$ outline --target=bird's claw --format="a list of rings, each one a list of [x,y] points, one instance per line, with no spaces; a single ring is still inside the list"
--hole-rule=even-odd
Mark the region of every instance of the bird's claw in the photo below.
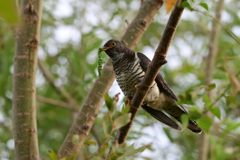
[[[137,88],[138,90],[138,87],[140,84],[141,83],[135,85],[136,90]]]
[[[126,99],[125,101],[125,105],[130,105],[131,101],[130,99]]]

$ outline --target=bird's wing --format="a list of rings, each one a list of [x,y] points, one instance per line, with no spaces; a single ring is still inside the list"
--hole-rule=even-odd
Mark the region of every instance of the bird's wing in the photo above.
[[[167,107],[163,107],[163,110],[173,117],[178,121],[181,122],[181,117],[183,114],[187,114],[187,111],[182,107],[184,106],[174,104],[172,105],[168,105]],[[200,133],[202,132],[200,128],[198,127],[197,123],[193,120],[189,120],[189,124],[188,124],[187,128],[196,133]]]
[[[165,92],[168,96],[172,98],[173,100],[178,101],[177,97],[176,96],[172,91],[168,85],[166,81],[165,81],[160,73],[160,71],[157,75],[155,80],[160,90],[160,92]],[[144,54],[138,52],[137,55],[140,60],[140,65],[142,68],[144,72],[146,72],[149,64],[150,64],[151,60],[147,58]]]
[[[142,105],[143,108],[150,114],[155,118],[160,121],[164,123],[173,128],[178,129],[174,127],[179,127],[177,124],[162,112],[157,110],[155,110],[145,105]],[[167,96],[171,97],[174,101],[178,101],[178,100],[176,96],[171,90],[166,81],[165,81],[160,73],[158,73],[156,78],[155,80],[159,88],[160,92],[164,92]],[[173,117],[180,122],[181,122],[181,119],[180,118],[182,114],[187,114],[187,112],[182,105],[170,105],[162,109],[165,111]],[[140,60],[140,65],[142,68],[144,72],[146,72],[149,64],[150,64],[151,61],[143,54],[138,52],[137,55]],[[196,122],[191,120],[189,120],[188,129],[192,130],[192,131],[197,133],[201,133],[201,129],[198,127]]]
[[[146,111],[152,116],[161,122],[173,128],[178,130],[182,130],[182,128],[174,121],[162,112],[158,110],[152,109],[152,108],[147,106],[146,104],[142,104],[142,108]]]

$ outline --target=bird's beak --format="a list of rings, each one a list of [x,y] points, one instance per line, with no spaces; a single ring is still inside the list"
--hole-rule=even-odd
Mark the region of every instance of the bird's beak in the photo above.
[[[109,49],[113,47],[104,47],[103,50],[104,51],[108,50]]]

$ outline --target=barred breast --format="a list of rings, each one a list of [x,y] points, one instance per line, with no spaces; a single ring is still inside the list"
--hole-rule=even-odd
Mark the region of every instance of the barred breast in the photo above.
[[[126,97],[132,98],[136,90],[135,85],[139,84],[143,78],[145,74],[140,65],[140,60],[136,55],[134,61],[130,62],[128,59],[121,60],[120,63],[117,63],[113,64],[115,74],[117,82]]]

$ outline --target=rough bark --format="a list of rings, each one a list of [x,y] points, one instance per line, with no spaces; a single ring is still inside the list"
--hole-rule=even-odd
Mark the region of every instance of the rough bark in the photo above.
[[[15,145],[15,159],[18,160],[35,159],[39,159],[38,141],[37,137],[36,114],[36,91],[35,82],[37,66],[37,55],[39,39],[41,19],[42,7],[42,0],[21,0],[20,13],[22,17],[22,22],[17,29],[15,37],[16,44],[14,64],[13,87],[12,108],[13,106],[13,130]]]
[[[213,18],[212,23],[212,28],[210,36],[209,45],[209,52],[206,58],[205,80],[205,85],[210,85],[213,77],[213,72],[215,61],[216,56],[218,51],[218,43],[220,28],[220,26]],[[199,149],[198,160],[207,160],[208,158],[209,142],[209,138],[207,134],[203,133],[202,133],[199,139]],[[221,15],[223,8],[224,4],[224,0],[219,0],[217,3],[216,9],[215,12],[215,18],[219,20],[221,19]],[[208,91],[207,94],[210,99],[213,100],[213,91]],[[207,111],[206,115],[212,117],[212,115],[208,112]]]
[[[103,71],[103,76],[98,78],[94,84],[83,105],[77,116],[77,117],[68,134],[65,140],[58,153],[59,157],[65,156],[68,158],[72,156],[77,155],[81,147],[84,140],[88,134],[98,114],[98,111],[104,99],[103,95],[108,91],[112,84],[115,78],[112,66],[111,60],[109,58],[107,62],[104,66]],[[129,47],[133,49],[136,45],[140,39],[146,29],[152,21],[154,16],[162,5],[164,1],[160,0],[149,0],[144,2],[135,18],[129,26],[122,38],[122,39]],[[77,143],[73,143],[71,140],[74,134],[79,136],[79,140]]]
[[[181,16],[184,9],[185,8],[181,7],[182,0],[179,0],[176,4],[174,9],[172,12],[165,29],[157,49],[155,52],[154,58],[153,59],[149,66],[144,78],[140,84],[130,104],[130,113],[132,113],[131,117],[130,122],[121,128],[119,130],[116,139],[118,143],[119,144],[123,143],[126,139],[128,133],[133,123],[133,121],[150,87],[152,83],[155,79],[158,72],[162,65],[164,65],[167,61],[165,60],[169,46],[171,42]]]

